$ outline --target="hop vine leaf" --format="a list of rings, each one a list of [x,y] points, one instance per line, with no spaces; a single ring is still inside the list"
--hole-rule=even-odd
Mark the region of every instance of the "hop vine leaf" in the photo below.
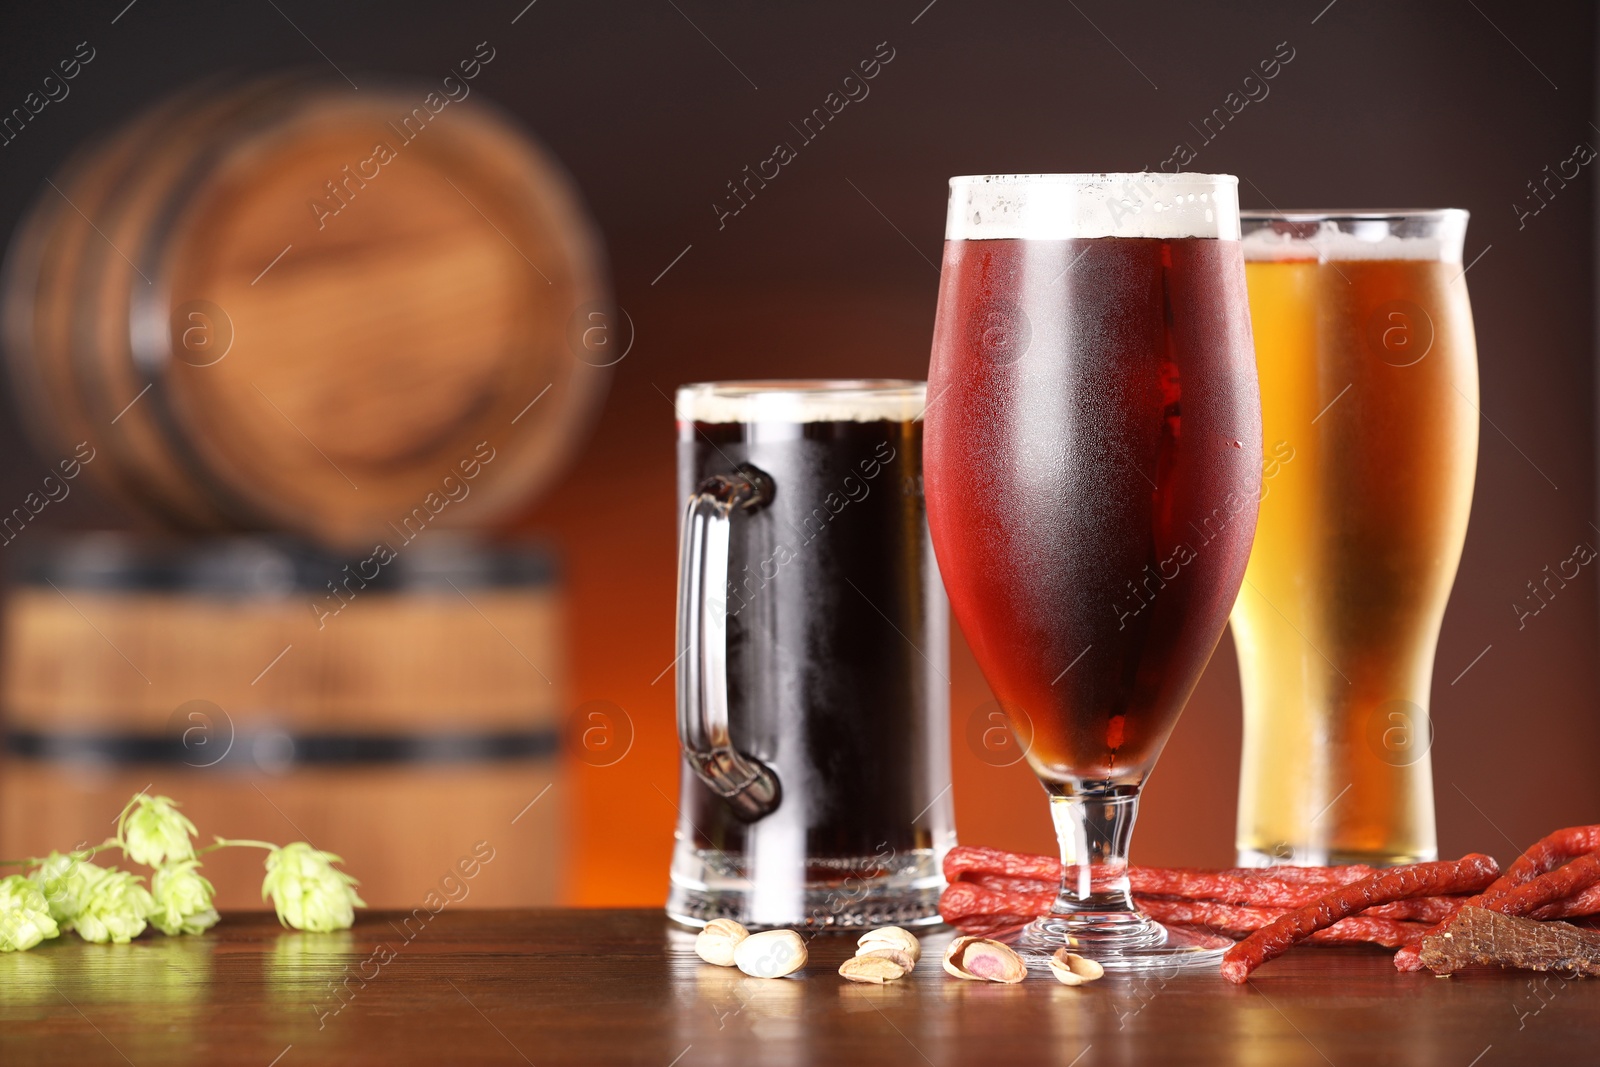
[[[93,878],[82,906],[73,921],[73,927],[84,940],[96,943],[126,943],[145,931],[148,918],[155,905],[150,893],[135,874],[121,870],[97,868],[100,873]]]
[[[262,900],[271,898],[281,923],[296,929],[322,932],[347,929],[354,923],[354,907],[365,905],[354,888],[358,883],[353,877],[333,866],[343,859],[331,853],[317,850],[303,841],[271,850],[265,860],[266,876],[263,881]]]
[[[169,863],[157,868],[152,878],[151,893],[154,904],[149,916],[150,922],[166,935],[193,934],[202,933],[218,922],[220,917],[213,904],[215,888],[198,870],[200,863],[196,858]]]
[[[119,819],[117,838],[129,859],[153,868],[169,862],[191,859],[195,856],[193,837],[197,832],[193,823],[177,809],[177,803],[166,796],[151,796],[141,793],[134,797]]]
[[[44,895],[32,880],[21,875],[12,875],[0,880],[0,952],[25,951],[45,940],[57,937],[60,932],[58,924],[52,917]]]

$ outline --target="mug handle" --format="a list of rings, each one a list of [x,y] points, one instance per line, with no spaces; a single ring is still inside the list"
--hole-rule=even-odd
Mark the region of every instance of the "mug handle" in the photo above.
[[[725,603],[710,603],[710,594],[726,592],[728,577],[731,524],[734,513],[755,511],[773,499],[773,479],[753,466],[741,465],[731,473],[707,477],[688,500],[680,549],[677,636],[684,658],[677,671],[677,718],[680,743],[698,777],[727,802],[740,819],[751,822],[776,810],[780,799],[779,782],[771,768],[734,748],[729,732]]]

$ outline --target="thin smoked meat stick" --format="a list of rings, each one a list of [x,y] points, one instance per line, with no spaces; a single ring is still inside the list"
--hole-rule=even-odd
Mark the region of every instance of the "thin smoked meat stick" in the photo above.
[[[1600,824],[1566,828],[1547,835],[1528,849],[1506,869],[1505,873],[1479,895],[1463,904],[1493,910],[1500,899],[1518,887],[1574,859],[1600,849]],[[1397,969],[1404,971],[1419,971],[1423,969],[1418,947],[1406,947],[1397,952],[1394,962]],[[1441,933],[1446,924],[1440,922],[1429,935]]]
[[[1482,854],[1471,854],[1456,862],[1427,862],[1392,869],[1362,881],[1336,889],[1318,901],[1292,911],[1270,925],[1255,932],[1226,952],[1221,969],[1224,978],[1241,985],[1257,966],[1280,955],[1311,934],[1376,905],[1418,897],[1482,891],[1501,873],[1495,859]]]

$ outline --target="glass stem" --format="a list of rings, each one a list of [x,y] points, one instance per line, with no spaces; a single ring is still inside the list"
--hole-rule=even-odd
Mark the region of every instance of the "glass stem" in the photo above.
[[[1086,913],[1135,913],[1127,872],[1129,844],[1137,814],[1139,795],[1136,787],[1117,786],[1103,792],[1051,797],[1051,811],[1058,838],[1063,872],[1061,888],[1052,915],[1080,915]]]

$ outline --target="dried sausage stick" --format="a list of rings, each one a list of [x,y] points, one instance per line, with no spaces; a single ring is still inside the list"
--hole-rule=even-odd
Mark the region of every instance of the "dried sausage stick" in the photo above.
[[[1532,918],[1543,920],[1581,917],[1600,914],[1600,884],[1595,884],[1567,900],[1545,906],[1531,913]]]
[[[1050,911],[1056,896],[1054,889],[1013,894],[965,879],[948,888],[939,903],[942,917],[965,933],[982,935],[1023,925]],[[1209,902],[1138,896],[1134,902],[1146,914],[1162,922],[1203,927],[1237,937],[1270,924],[1284,914],[1284,909],[1245,907]],[[1416,942],[1430,928],[1425,924],[1400,921],[1406,917],[1403,911],[1385,915],[1376,914],[1383,906],[1360,918],[1373,920],[1369,925],[1346,919],[1313,940],[1329,943],[1375,943],[1395,947]],[[1430,897],[1398,903],[1432,906],[1431,918],[1436,916],[1440,907],[1455,907],[1450,898]]]
[[[1563,829],[1546,836],[1526,851],[1507,869],[1504,876],[1486,890],[1483,896],[1497,895],[1510,890],[1581,856],[1600,850],[1600,824]]]
[[[1260,894],[1238,894],[1248,899],[1206,900],[1161,894],[1134,893],[1134,899],[1139,908],[1160,921],[1203,923],[1232,931],[1249,932],[1274,921],[1289,909],[1316,901],[1334,886],[1286,886],[1281,883],[1263,883]],[[1376,907],[1367,913],[1374,917],[1434,924],[1452,919],[1466,897],[1424,897]],[[968,872],[958,884],[972,884],[1009,896],[1033,897],[1043,894],[1053,898],[1056,889],[1054,885],[1030,879]],[[1177,917],[1183,909],[1174,909],[1173,905],[1195,906],[1189,914],[1210,916],[1204,918],[1188,919]]]
[[[1056,891],[1030,895],[1008,894],[990,890],[970,882],[956,882],[948,887],[940,897],[939,906],[941,917],[948,923],[966,932],[1025,924],[1050,910],[1056,899]]]
[[[1159,921],[1198,926],[1239,935],[1247,934],[1275,922],[1291,910],[1280,907],[1254,907],[1156,897],[1134,896],[1135,903],[1143,913]],[[1402,901],[1374,907],[1363,912],[1363,917],[1419,925],[1419,929],[1428,929],[1436,922],[1455,914],[1463,898],[1439,897],[1435,896]],[[1393,948],[1406,942],[1397,941]]]
[[[1398,948],[1410,945],[1419,945],[1431,927],[1428,923],[1408,922],[1372,917],[1369,913],[1346,918],[1325,929],[1312,934],[1306,941],[1321,944],[1374,944],[1389,948]]]
[[[968,872],[1003,875],[1031,879],[1059,886],[1063,871],[1058,859],[1048,856],[1006,852],[1002,850],[972,846],[957,846],[947,853],[943,865],[946,882],[954,884]]]
[[[1270,868],[1248,869],[1223,872],[1134,866],[1125,869],[1132,893],[1143,896],[1163,896],[1253,906],[1298,906],[1317,898],[1331,884],[1350,884],[1376,872],[1360,866],[1316,869]],[[1049,856],[1010,853],[986,848],[959,846],[946,855],[944,870],[947,882],[970,881],[1006,892],[1024,893],[1056,888],[1061,883],[1061,864]],[[1304,873],[1281,876],[1291,870]],[[1116,872],[1106,871],[1107,878]]]
[[[1360,880],[1379,873],[1378,869],[1365,865],[1353,865],[1308,867],[1278,866],[1259,868],[1235,868],[1225,869],[1217,873],[1238,877],[1268,876],[1282,881],[1312,885],[1341,885]]]
[[[1600,852],[1591,852],[1511,890],[1485,906],[1485,910],[1492,910],[1510,916],[1524,916],[1542,907],[1563,902],[1600,883]]]
[[[1371,867],[1352,865],[1336,867],[1308,868],[1277,867],[1265,868],[1238,868],[1222,871],[1211,871],[1134,866],[1125,869],[1135,893],[1202,899],[1227,899],[1237,903],[1259,904],[1269,902],[1246,890],[1262,884],[1287,889],[1290,884],[1315,886],[1349,884],[1377,873]],[[958,846],[948,853],[943,864],[947,883],[975,879],[975,875],[1017,878],[1058,886],[1063,874],[1058,859],[1044,855],[1016,853],[974,846]]]
[[[1528,849],[1509,866],[1503,875],[1479,895],[1465,904],[1494,910],[1494,904],[1507,893],[1573,859],[1600,849],[1600,824],[1563,829],[1547,835]],[[1419,971],[1423,969],[1419,948],[1409,947],[1398,951],[1393,962],[1400,971]],[[1445,924],[1439,924],[1430,934],[1442,933]]]
[[[1417,897],[1480,891],[1500,875],[1499,867],[1492,857],[1473,853],[1456,862],[1426,862],[1393,869],[1359,882],[1338,888],[1317,901],[1294,910],[1268,926],[1257,931],[1225,953],[1221,969],[1223,978],[1242,985],[1257,966],[1279,955],[1314,932],[1331,927],[1335,922],[1374,906]]]

